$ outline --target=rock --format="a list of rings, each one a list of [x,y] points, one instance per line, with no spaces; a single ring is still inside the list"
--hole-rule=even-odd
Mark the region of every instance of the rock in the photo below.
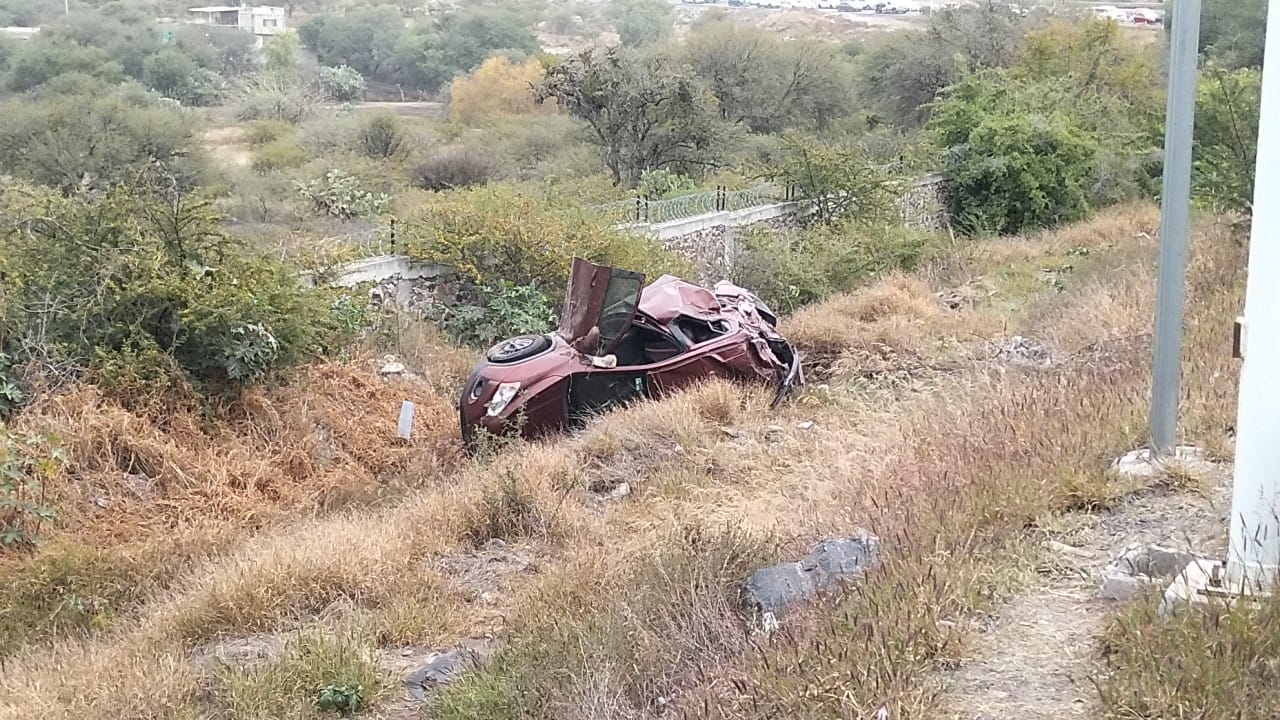
[[[280,636],[269,634],[255,634],[214,642],[196,649],[195,656],[197,663],[204,664],[214,663],[237,667],[248,666],[278,658],[284,652],[285,642]]]
[[[1103,598],[1115,600],[1125,600],[1130,599],[1141,593],[1144,588],[1150,583],[1150,578],[1136,576],[1121,572],[1109,571],[1104,571],[1099,589],[1100,594]]]
[[[779,564],[758,570],[747,579],[742,590],[742,600],[746,610],[768,623],[781,617],[789,607],[812,596],[819,591],[830,589],[844,582],[855,580],[879,560],[879,540],[870,535],[843,539],[825,540],[799,561]]]
[[[627,496],[632,492],[629,483],[623,482],[617,485],[609,492],[609,496],[611,499],[618,500]]]
[[[1148,449],[1134,450],[1123,455],[1114,462],[1111,467],[1112,471],[1124,477],[1137,479],[1146,478],[1153,478],[1164,475],[1173,470],[1177,470],[1193,476],[1201,476],[1211,472],[1217,467],[1207,456],[1203,449],[1190,446],[1178,446],[1171,457],[1157,457]]]
[[[151,478],[144,474],[130,474],[125,476],[125,481],[130,491],[136,498],[144,500],[153,500],[158,494],[156,484]]]
[[[1043,343],[1032,338],[1027,338],[1019,335],[1011,337],[996,346],[992,359],[1012,365],[1032,367],[1045,367],[1053,364],[1053,354],[1051,349]]]
[[[797,423],[796,427],[801,430],[809,430],[813,428],[815,424],[813,421],[804,421]]]
[[[1106,566],[1102,572],[1099,592],[1105,598],[1119,600],[1129,599],[1140,593],[1144,588],[1158,581],[1173,578],[1196,559],[1193,554],[1156,545],[1130,547],[1114,561]]]
[[[405,688],[412,697],[418,700],[425,700],[427,692],[438,688],[458,678],[461,674],[482,664],[484,658],[475,650],[467,648],[460,648],[438,654],[427,662],[410,673],[404,680]]]

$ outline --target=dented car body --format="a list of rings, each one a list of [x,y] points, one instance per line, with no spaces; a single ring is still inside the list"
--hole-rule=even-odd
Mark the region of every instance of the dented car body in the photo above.
[[[645,287],[643,274],[597,265],[575,257],[559,326],[554,333],[514,337],[493,346],[464,383],[458,406],[464,443],[473,447],[480,428],[494,435],[516,433],[531,438],[577,426],[596,413],[640,399],[656,398],[706,378],[759,380],[775,386],[775,405],[804,380],[798,351],[776,331],[777,319],[765,304],[750,291],[722,280],[712,291],[666,274]]]

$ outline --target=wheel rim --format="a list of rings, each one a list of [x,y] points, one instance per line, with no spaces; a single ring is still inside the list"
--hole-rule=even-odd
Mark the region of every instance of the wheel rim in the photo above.
[[[528,349],[536,342],[536,338],[530,337],[518,337],[506,341],[499,346],[495,352],[495,356],[504,358],[518,354]]]

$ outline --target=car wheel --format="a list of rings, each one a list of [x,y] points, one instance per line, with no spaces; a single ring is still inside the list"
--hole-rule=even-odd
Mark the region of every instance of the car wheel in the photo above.
[[[510,363],[525,359],[541,353],[550,348],[552,343],[549,337],[542,335],[523,335],[505,340],[493,346],[486,354],[487,359],[494,363]]]

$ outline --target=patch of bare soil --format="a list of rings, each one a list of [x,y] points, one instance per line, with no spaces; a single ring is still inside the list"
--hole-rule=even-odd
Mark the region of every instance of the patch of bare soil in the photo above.
[[[975,638],[971,656],[957,669],[946,673],[942,680],[950,687],[944,717],[954,720],[1058,720],[1102,715],[1092,680],[1101,672],[1095,639],[1117,601],[1101,597],[1098,580],[1104,567],[1131,546],[1152,544],[1218,558],[1224,554],[1230,499],[1230,468],[1218,467],[1206,478],[1203,492],[1190,492],[1159,485],[1118,502],[1110,511],[1070,514],[1048,532],[1044,560],[1032,586],[997,612]]]
[[[249,167],[252,158],[251,152],[246,143],[244,127],[228,126],[208,130],[202,134],[201,141],[214,161],[226,167]]]

